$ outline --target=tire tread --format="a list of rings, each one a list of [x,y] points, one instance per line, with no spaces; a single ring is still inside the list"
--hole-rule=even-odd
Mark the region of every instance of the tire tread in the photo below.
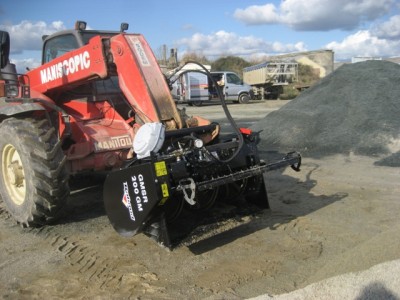
[[[31,197],[32,201],[30,212],[26,213],[24,220],[16,220],[24,227],[36,227],[51,223],[58,217],[69,195],[69,176],[66,165],[68,161],[61,148],[61,144],[57,136],[54,128],[52,128],[46,119],[26,118],[22,119],[10,118],[3,121],[2,127],[5,126],[11,128],[18,134],[18,138],[22,143],[22,155],[27,156],[33,176],[25,180],[31,180],[33,190],[28,192],[35,194],[27,197]]]

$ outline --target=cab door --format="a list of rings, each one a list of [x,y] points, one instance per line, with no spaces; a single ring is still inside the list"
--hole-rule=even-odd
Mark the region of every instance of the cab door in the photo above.
[[[226,73],[225,76],[225,80],[224,93],[226,97],[226,100],[230,100],[237,101],[239,96],[239,94],[242,90],[242,82],[241,80],[236,74],[232,73]]]

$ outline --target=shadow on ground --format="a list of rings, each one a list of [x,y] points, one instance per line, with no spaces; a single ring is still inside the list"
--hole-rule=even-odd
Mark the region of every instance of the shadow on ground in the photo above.
[[[307,166],[305,181],[283,174],[284,169],[276,170],[264,174],[269,195],[269,203],[272,209],[264,209],[250,203],[241,195],[224,200],[218,199],[212,208],[206,211],[190,210],[186,209],[175,223],[167,225],[173,247],[187,247],[195,254],[201,254],[222,246],[254,232],[268,228],[274,229],[277,225],[285,224],[299,217],[311,213],[346,197],[346,194],[337,193],[332,195],[323,195],[315,196],[309,191],[318,183],[312,178],[312,174],[319,166]],[[78,223],[106,215],[102,198],[104,176],[99,177],[81,177],[75,180],[72,185],[72,191],[64,216],[58,224]],[[276,152],[261,152],[261,157],[268,157],[269,162],[283,158],[284,154]]]
[[[201,254],[217,248],[260,230],[270,228],[274,230],[277,226],[288,223],[297,218],[309,214],[344,198],[347,197],[347,193],[336,193],[332,195],[314,195],[310,191],[317,183],[312,177],[312,172],[319,168],[318,164],[307,167],[306,181],[302,181],[294,177],[283,174],[284,169],[276,170],[265,174],[267,189],[270,190],[269,197],[270,210],[261,209],[242,200],[243,198],[236,199],[230,204],[234,204],[234,208],[228,209],[222,209],[226,214],[214,215],[222,210],[219,203],[216,207],[218,209],[211,212],[215,217],[210,218],[210,212],[204,216],[200,214],[193,214],[186,218],[191,221],[174,226],[174,230],[180,230],[182,240],[180,245],[185,245],[195,254]],[[281,153],[261,153],[261,156],[268,156],[269,160],[272,161],[285,156]]]

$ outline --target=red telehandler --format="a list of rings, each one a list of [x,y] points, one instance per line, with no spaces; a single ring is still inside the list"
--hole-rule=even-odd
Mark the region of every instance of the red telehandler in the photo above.
[[[279,161],[267,165],[260,159],[257,150],[258,133],[238,128],[230,114],[221,94],[221,103],[233,129],[232,133],[223,135],[219,131],[219,125],[199,117],[190,117],[176,107],[171,95],[168,80],[163,74],[148,44],[142,35],[125,33],[129,25],[122,22],[120,31],[107,31],[87,30],[85,21],[77,21],[74,30],[67,30],[43,37],[42,66],[18,75],[15,66],[9,62],[10,38],[8,32],[0,31],[0,155],[1,159],[0,194],[7,209],[17,222],[26,227],[35,227],[50,223],[57,219],[69,195],[69,180],[72,175],[108,171],[103,190],[105,210],[114,229],[123,236],[131,236],[143,231],[164,246],[171,247],[167,224],[178,218],[184,206],[201,210],[211,207],[220,195],[219,190],[235,188],[249,200],[268,208],[268,201],[262,172],[288,166],[299,171],[301,156],[297,153],[289,153]]]

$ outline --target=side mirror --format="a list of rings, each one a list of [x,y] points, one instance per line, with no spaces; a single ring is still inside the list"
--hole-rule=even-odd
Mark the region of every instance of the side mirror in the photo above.
[[[120,32],[126,32],[124,31],[128,30],[129,26],[129,24],[127,23],[121,23],[120,28]]]
[[[4,68],[8,63],[9,61],[10,44],[10,40],[9,33],[5,31],[0,31],[0,69]]]
[[[79,20],[75,22],[75,30],[83,31],[86,30],[87,23],[84,21],[79,21]]]

